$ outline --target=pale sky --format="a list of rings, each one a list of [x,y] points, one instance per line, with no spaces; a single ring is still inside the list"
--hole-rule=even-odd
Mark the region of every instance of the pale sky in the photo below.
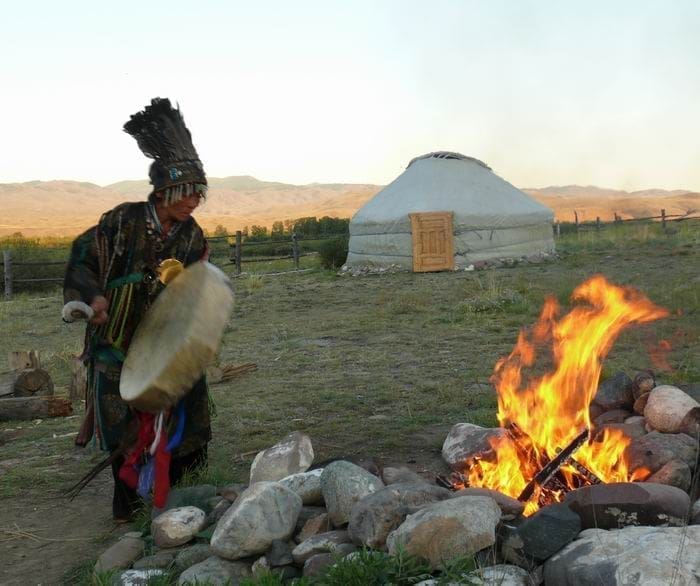
[[[632,190],[645,188],[700,189],[700,1],[438,0],[424,1],[363,0],[171,1],[2,1],[0,15],[0,182],[69,179],[105,184],[124,179],[145,179],[149,162],[121,126],[155,96],[168,97],[180,105],[209,176],[250,175],[267,181],[388,183],[400,173],[412,157],[436,150],[452,150],[484,160],[500,175],[519,187],[577,184]]]

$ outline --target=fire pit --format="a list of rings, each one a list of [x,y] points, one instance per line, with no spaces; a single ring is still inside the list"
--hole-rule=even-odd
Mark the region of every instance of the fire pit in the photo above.
[[[637,406],[638,397],[648,398],[655,384],[652,373],[641,373],[633,380],[620,381],[626,399],[618,405],[610,402],[601,410],[597,404],[602,363],[619,334],[629,325],[645,323],[668,316],[668,311],[654,304],[634,288],[613,285],[602,276],[596,276],[581,284],[571,297],[578,304],[567,314],[559,319],[559,305],[553,297],[547,299],[538,321],[531,329],[522,331],[511,354],[497,363],[492,379],[498,395],[498,419],[501,427],[479,438],[480,446],[469,452],[462,462],[449,462],[457,473],[447,482],[452,488],[481,487],[495,490],[526,503],[525,514],[531,514],[544,505],[561,501],[567,492],[589,485],[646,480],[656,471],[635,462],[631,467],[627,452],[634,437],[620,425],[604,424],[606,420],[615,421],[615,416],[600,417],[611,407],[618,407],[621,425],[632,413],[619,408]],[[695,411],[690,397],[684,430],[690,433],[697,427],[699,407]],[[551,369],[542,375],[537,370],[542,360],[551,363]]]

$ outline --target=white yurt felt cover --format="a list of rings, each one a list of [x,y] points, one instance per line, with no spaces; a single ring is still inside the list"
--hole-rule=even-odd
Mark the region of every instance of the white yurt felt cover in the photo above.
[[[464,267],[476,261],[539,255],[554,252],[552,229],[553,212],[497,175],[486,165],[480,161],[457,153],[437,152],[414,158],[403,173],[378,193],[355,214],[350,223],[350,239],[347,266],[385,266],[392,265],[412,268],[412,243],[410,214],[424,212],[453,212],[455,263],[457,267]]]

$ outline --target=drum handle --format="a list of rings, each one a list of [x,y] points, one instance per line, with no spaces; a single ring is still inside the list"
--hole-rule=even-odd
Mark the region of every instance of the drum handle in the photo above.
[[[164,410],[161,410],[157,416],[154,423],[155,438],[149,450],[150,455],[153,456],[157,449],[161,437],[163,426],[164,414]]]

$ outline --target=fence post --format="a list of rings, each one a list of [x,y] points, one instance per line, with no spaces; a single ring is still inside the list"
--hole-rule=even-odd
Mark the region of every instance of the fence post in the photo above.
[[[574,211],[575,221],[575,230],[577,234],[579,231],[579,222],[578,215],[577,211]]]
[[[292,253],[295,270],[299,270],[299,248],[297,236],[296,232],[292,232]]]
[[[599,231],[601,226],[601,223],[600,218],[598,215],[596,218],[596,231]]]
[[[555,227],[555,231],[557,239],[558,238],[561,236],[560,223],[561,222],[556,222]]]
[[[13,292],[12,271],[12,267],[11,254],[10,250],[3,250],[4,276],[4,293],[6,299],[11,299]]]
[[[235,235],[236,239],[234,256],[235,268],[235,274],[240,276],[241,272],[242,246],[242,233],[239,229]]]
[[[665,234],[666,231],[666,214],[665,209],[661,209],[662,231],[663,230]]]

